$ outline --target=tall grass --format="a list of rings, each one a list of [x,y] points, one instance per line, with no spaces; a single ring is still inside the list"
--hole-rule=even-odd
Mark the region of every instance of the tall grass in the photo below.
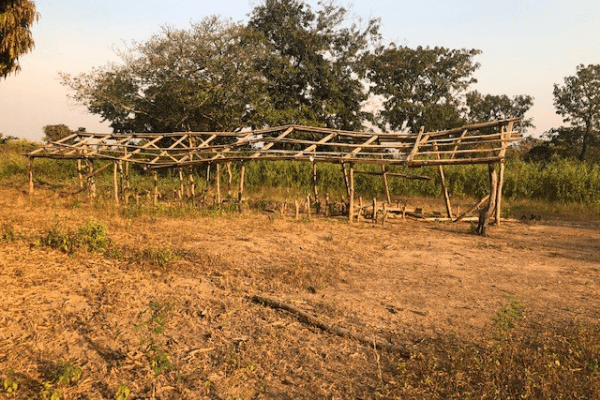
[[[598,164],[582,162],[574,159],[557,158],[547,163],[526,162],[518,158],[507,160],[505,176],[504,195],[510,200],[527,199],[554,202],[600,205],[600,168]],[[305,193],[312,192],[312,165],[306,162],[274,161],[258,160],[246,163],[245,186],[247,190],[256,192],[269,188]],[[490,192],[487,165],[457,165],[443,167],[450,194],[454,198],[481,197]],[[436,167],[412,168],[401,166],[390,166],[387,171],[406,174],[431,176],[431,180],[410,180],[393,177],[388,178],[390,190],[394,196],[414,196],[437,197],[441,195],[440,178]],[[0,182],[16,185],[27,184],[28,161],[24,154],[36,148],[38,144],[16,139],[0,145]],[[62,160],[36,159],[34,165],[34,176],[38,184],[59,185],[76,184],[77,176],[76,162],[72,160]],[[328,192],[333,195],[343,195],[346,189],[339,164],[317,163],[319,193]],[[355,187],[358,195],[383,197],[385,192],[382,179],[376,176],[356,174]],[[152,189],[150,173],[137,166],[131,166],[130,185],[143,193]],[[159,186],[168,193],[179,186],[178,172],[173,170],[159,171]],[[105,191],[110,192],[112,185],[112,169],[109,168],[95,177],[100,192]],[[197,191],[207,190],[205,165],[193,168]],[[233,190],[236,191],[241,163],[233,163],[232,167],[233,177]],[[357,165],[356,170],[380,172],[381,167],[370,165]],[[227,175],[223,167],[221,177],[223,188],[227,181]],[[215,179],[215,165],[211,169],[211,181]],[[187,186],[189,170],[185,170],[185,182]],[[96,168],[100,165],[97,161]]]

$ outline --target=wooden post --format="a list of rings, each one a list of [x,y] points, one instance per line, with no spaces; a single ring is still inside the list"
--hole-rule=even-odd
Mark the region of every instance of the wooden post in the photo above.
[[[153,205],[156,206],[157,206],[158,200],[158,178],[157,171],[153,171]]]
[[[312,168],[313,188],[314,199],[315,201],[316,213],[319,214],[320,208],[318,204],[319,203],[318,196],[317,174],[317,166],[315,161],[313,161],[312,164]]]
[[[341,163],[342,175],[343,175],[344,181],[347,191],[348,197],[350,197],[350,186],[347,172],[345,168],[345,164],[343,163]]]
[[[500,226],[501,216],[502,191],[504,181],[505,163],[503,159],[500,163],[498,183],[497,184],[497,195],[495,212],[495,216],[496,226]]]
[[[489,169],[490,185],[490,193],[488,205],[484,209],[480,210],[479,221],[476,231],[478,235],[485,236],[487,228],[488,223],[495,206],[496,201],[497,189],[497,172],[494,164],[489,164],[488,169]]]
[[[191,189],[191,196],[194,201],[195,199],[195,194],[196,196],[195,189],[195,181],[193,175],[193,167],[190,167],[189,174],[189,178]]]
[[[86,159],[86,163],[88,167],[88,184],[89,194],[92,199],[96,197],[96,189],[94,177],[94,172],[93,161],[88,159]]]
[[[222,200],[221,195],[221,188],[220,184],[221,178],[220,165],[218,162],[216,165],[216,184],[217,200],[217,204],[221,204]]]
[[[310,219],[311,217],[311,202],[310,195],[307,195],[306,200],[306,208],[307,218]]]
[[[84,185],[83,180],[82,170],[81,159],[77,159],[77,168],[78,174],[79,188],[82,189],[83,189]]]
[[[226,164],[228,176],[228,196],[231,197],[232,195],[232,177],[233,177],[231,169],[231,162],[227,162]]]
[[[299,220],[299,205],[298,200],[295,200],[295,220]]]
[[[183,199],[184,193],[184,184],[183,171],[181,167],[180,167],[178,172],[179,176],[180,184],[180,188],[178,192],[178,196],[180,201],[184,200]]]
[[[124,179],[123,163],[121,160],[117,161],[117,162],[119,177],[119,190],[122,198],[125,192]]]
[[[119,205],[119,196],[118,175],[118,162],[114,160],[113,167],[113,179],[114,193],[115,203],[118,207]]]
[[[385,191],[387,203],[391,203],[391,197],[388,184],[386,168],[385,164],[383,164],[381,165],[382,171],[382,177]]]
[[[364,208],[363,199],[362,197],[359,197],[359,209],[357,213],[357,221],[360,222],[362,221],[363,213],[363,206]]]
[[[349,208],[348,212],[349,218],[349,223],[353,223],[354,217],[354,167],[352,163],[350,165],[348,181],[349,180],[348,190],[349,194]],[[343,164],[342,163],[342,167],[344,172],[344,176],[346,176],[345,171]]]
[[[34,159],[30,157],[29,160],[29,169],[28,173],[29,183],[29,193],[30,195],[33,194],[34,190],[33,175],[33,161]]]
[[[242,210],[242,199],[244,188],[244,184],[245,166],[243,163],[240,170],[240,178],[238,196],[238,206],[240,213]]]
[[[513,129],[513,122],[509,122],[506,130],[501,126],[501,149],[498,156],[502,157],[500,164],[499,177],[497,185],[495,218],[497,227],[500,225],[501,215],[502,192],[504,180],[505,164],[504,159],[508,145],[508,138],[509,140]]]
[[[374,224],[378,221],[377,220],[378,207],[376,198],[373,198],[373,211],[372,220]]]
[[[453,219],[452,209],[448,192],[445,180],[445,177],[442,165],[437,166],[439,173],[444,196],[445,202],[448,218]],[[439,160],[441,159],[438,151],[438,147],[436,142],[433,142],[433,149],[436,153],[436,159]]]

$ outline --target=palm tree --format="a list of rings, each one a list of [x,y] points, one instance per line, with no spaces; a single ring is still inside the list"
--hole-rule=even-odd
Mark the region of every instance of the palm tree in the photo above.
[[[6,77],[11,73],[20,71],[20,67],[18,60],[19,56],[32,50],[34,46],[34,42],[31,33],[31,25],[39,19],[39,15],[36,11],[35,2],[28,0],[0,0],[0,78]]]

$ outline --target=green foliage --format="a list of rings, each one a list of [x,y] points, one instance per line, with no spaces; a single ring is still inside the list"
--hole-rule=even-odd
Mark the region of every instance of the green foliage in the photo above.
[[[84,225],[79,228],[76,232],[68,232],[62,227],[58,215],[56,215],[50,229],[40,238],[40,245],[45,246],[70,254],[78,248],[84,247],[90,252],[97,252],[101,253],[106,251],[110,242],[106,234],[106,226],[91,219]]]
[[[497,328],[497,338],[505,338],[509,331],[515,328],[517,321],[523,318],[524,308],[517,297],[507,297],[507,304],[500,302],[501,309],[497,311],[496,315],[493,317]]]
[[[128,399],[130,394],[130,390],[127,385],[123,384],[120,384],[117,389],[116,393],[115,394],[115,400],[126,400]]]
[[[164,334],[167,321],[169,315],[173,309],[173,305],[170,303],[165,304],[155,301],[151,301],[149,307],[143,312],[149,316],[139,324],[135,326],[135,330],[139,332],[141,336],[140,345],[143,346],[143,350],[147,357],[150,365],[156,376],[160,375],[172,366],[168,353],[164,349],[165,343]]]
[[[20,67],[18,60],[20,56],[27,53],[33,49],[34,43],[31,33],[31,26],[39,19],[39,15],[36,11],[36,7],[34,2],[29,0],[5,0],[0,3],[0,78],[6,77],[11,73],[20,71]]]
[[[516,118],[521,118],[522,120],[520,124],[523,131],[534,126],[531,118],[526,120],[525,115],[529,109],[533,106],[533,97],[526,95],[517,95],[512,99],[505,95],[483,95],[476,91],[473,91],[466,94],[466,104],[468,108],[468,120],[473,123]]]
[[[59,361],[57,365],[57,370],[53,379],[53,383],[59,386],[69,386],[75,384],[80,381],[83,372],[81,368],[72,364],[73,363],[63,361]]]
[[[429,48],[418,47],[414,50],[408,47],[392,45],[380,47],[366,57],[366,64],[368,68],[367,76],[374,83],[373,94],[384,96],[384,101],[378,124],[383,129],[401,130],[406,127],[416,133],[423,125],[426,131],[439,130],[463,125],[464,121],[461,117],[461,106],[466,89],[477,80],[472,75],[479,66],[473,59],[481,51],[473,49],[454,50],[441,47]]]
[[[72,132],[68,126],[64,124],[60,124],[56,125],[47,125],[43,127],[44,136],[43,140],[47,142],[53,141],[57,141],[70,135]]]
[[[563,117],[563,121],[570,123],[570,127],[563,127],[556,129],[551,132],[554,141],[559,143],[564,142],[581,146],[578,158],[582,161],[586,159],[587,147],[594,146],[600,146],[600,64],[587,66],[579,65],[575,76],[564,77],[564,86],[554,84],[554,103],[557,113]]]
[[[251,106],[263,101],[263,81],[255,71],[251,61],[262,53],[260,43],[256,43],[243,25],[213,16],[192,24],[190,29],[180,29],[164,26],[161,31],[145,42],[137,42],[121,54],[122,64],[111,64],[77,76],[62,75],[63,83],[75,91],[73,98],[86,106],[91,113],[101,115],[103,119],[110,121],[115,132],[155,132],[231,130],[246,125],[253,125],[254,112]]]
[[[77,230],[76,235],[77,241],[80,246],[85,246],[89,252],[104,252],[107,248],[110,242],[106,234],[107,227],[104,224],[97,222],[91,218],[88,222]]]
[[[350,11],[331,2],[319,3],[319,8],[314,10],[303,0],[267,0],[253,9],[248,26],[260,35],[259,39],[267,51],[256,59],[256,66],[266,81],[268,106],[263,109],[264,123],[271,126],[289,124],[315,125],[350,130],[360,129],[368,114],[362,110],[362,102],[367,98],[358,74],[363,69],[361,55],[366,52],[371,41],[378,37],[379,21],[374,19],[368,21],[362,29],[355,24],[349,24]]]
[[[0,235],[0,240],[9,241],[13,241],[17,240],[22,237],[22,235],[16,232],[15,228],[11,225],[7,224],[3,224],[2,231]]]

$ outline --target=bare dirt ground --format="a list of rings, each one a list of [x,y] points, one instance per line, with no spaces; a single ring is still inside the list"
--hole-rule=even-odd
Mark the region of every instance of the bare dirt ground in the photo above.
[[[16,239],[0,240],[0,378],[20,382],[14,393],[0,392],[5,398],[50,398],[53,393],[61,399],[116,398],[128,391],[130,398],[282,398],[391,398],[411,395],[396,376],[401,359],[347,338],[336,336],[305,324],[294,315],[250,302],[248,296],[258,294],[286,303],[328,322],[374,340],[407,346],[418,355],[420,344],[443,337],[484,342],[495,328],[497,311],[511,302],[525,308],[525,317],[544,328],[576,321],[597,321],[600,317],[600,224],[596,222],[543,221],[532,223],[511,222],[490,230],[488,238],[470,235],[468,224],[401,222],[384,227],[322,219],[298,221],[263,212],[173,218],[144,215],[126,219],[113,206],[91,207],[40,190],[32,197],[14,189],[0,188],[0,225],[18,235]],[[114,250],[100,255],[82,249],[70,254],[36,244],[36,239],[47,233],[55,220],[68,232],[86,223],[90,217],[105,224]],[[74,384],[58,384],[62,361],[82,369]]]

